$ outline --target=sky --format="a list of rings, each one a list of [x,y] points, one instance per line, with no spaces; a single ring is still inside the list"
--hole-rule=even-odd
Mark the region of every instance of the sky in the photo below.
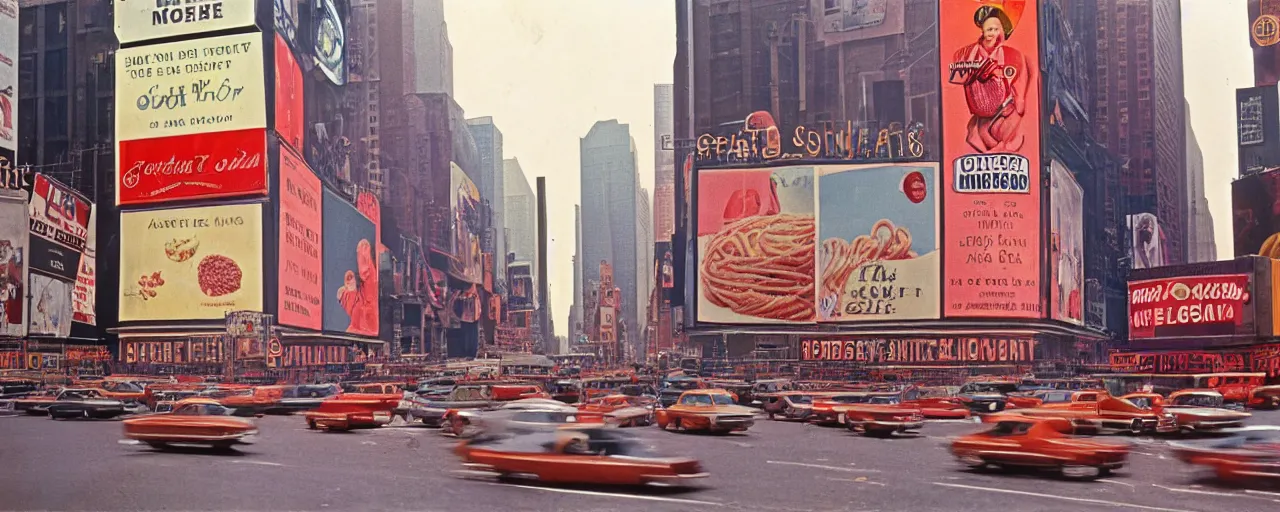
[[[556,334],[565,336],[572,297],[572,265],[575,205],[580,199],[579,142],[596,121],[612,119],[629,124],[636,146],[641,186],[653,193],[653,84],[672,83],[672,66],[676,48],[674,2],[655,0],[444,0],[445,16],[454,53],[455,98],[469,117],[491,116],[504,136],[504,158],[518,158],[532,187],[537,176],[546,176],[548,189],[549,283]],[[1253,78],[1245,0],[1186,0],[1182,2],[1185,95],[1191,107],[1191,121],[1205,158],[1206,194],[1214,220],[1219,260],[1232,258],[1230,184],[1237,171],[1234,89],[1252,86]]]

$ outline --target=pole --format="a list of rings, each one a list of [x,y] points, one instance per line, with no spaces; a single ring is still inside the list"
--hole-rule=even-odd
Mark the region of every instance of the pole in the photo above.
[[[548,332],[548,316],[547,312],[550,306],[548,298],[548,245],[546,219],[546,184],[545,177],[539,175],[536,179],[537,196],[536,213],[537,220],[538,266],[537,270],[539,306],[538,311],[538,327],[542,335],[542,348],[544,354],[551,353],[549,348],[553,338],[553,333]]]

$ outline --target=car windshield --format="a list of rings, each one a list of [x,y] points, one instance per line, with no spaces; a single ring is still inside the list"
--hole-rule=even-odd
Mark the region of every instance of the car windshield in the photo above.
[[[1017,390],[1018,386],[1013,383],[970,383],[964,385],[959,392],[964,393],[1009,393]]]
[[[1189,394],[1177,396],[1173,400],[1173,405],[1185,406],[1208,407],[1222,407],[1224,403],[1224,397],[1219,394],[1197,393],[1199,394]]]
[[[840,395],[832,398],[831,400],[837,403],[847,404],[860,403],[866,403],[869,401],[869,397],[865,395]]]
[[[813,400],[812,396],[806,395],[793,395],[788,398],[792,403],[803,404],[812,404]]]
[[[1128,399],[1129,401],[1138,407],[1144,409],[1150,409],[1152,405],[1152,399],[1145,397],[1137,397]],[[1045,401],[1048,402],[1048,400]]]
[[[992,430],[988,431],[988,435],[997,437],[1001,437],[1023,435],[1033,426],[1033,423],[1023,422],[1004,421],[998,423]]]
[[[896,396],[875,396],[870,399],[869,403],[874,404],[898,404],[900,399]]]
[[[719,394],[717,395],[713,395],[713,400],[716,405],[732,405],[735,403],[732,397],[728,395],[724,394]]]

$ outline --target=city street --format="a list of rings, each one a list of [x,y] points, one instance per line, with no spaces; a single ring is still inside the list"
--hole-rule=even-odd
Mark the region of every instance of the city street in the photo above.
[[[1094,482],[1075,482],[1052,477],[962,471],[945,450],[946,438],[983,428],[970,422],[930,423],[915,438],[869,439],[836,429],[762,420],[745,435],[709,436],[660,432],[655,426],[636,430],[665,454],[699,457],[711,474],[703,489],[685,492],[646,492],[591,488],[556,488],[492,483],[455,477],[458,460],[447,450],[456,442],[422,426],[397,427],[351,433],[324,433],[306,430],[300,417],[260,418],[262,440],[235,453],[219,454],[200,449],[161,453],[144,446],[120,444],[121,425],[114,421],[52,421],[42,417],[0,417],[0,509],[111,510],[545,510],[575,511],[709,509],[783,511],[821,510],[948,511],[1117,509],[1165,511],[1258,510],[1280,508],[1280,490],[1228,489],[1200,479],[1186,466],[1167,456],[1163,440],[1116,437],[1134,444],[1130,465],[1113,476]],[[1260,412],[1251,424],[1280,424],[1280,412]]]

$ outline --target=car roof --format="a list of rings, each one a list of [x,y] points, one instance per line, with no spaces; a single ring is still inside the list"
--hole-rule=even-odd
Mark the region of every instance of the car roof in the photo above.
[[[192,398],[186,398],[179,401],[175,404],[175,407],[184,405],[193,404],[221,405],[218,401],[213,399],[202,397],[194,397]]]
[[[711,395],[730,394],[730,391],[720,388],[710,388],[706,389],[693,389],[684,391],[684,393],[691,394],[704,394]]]

